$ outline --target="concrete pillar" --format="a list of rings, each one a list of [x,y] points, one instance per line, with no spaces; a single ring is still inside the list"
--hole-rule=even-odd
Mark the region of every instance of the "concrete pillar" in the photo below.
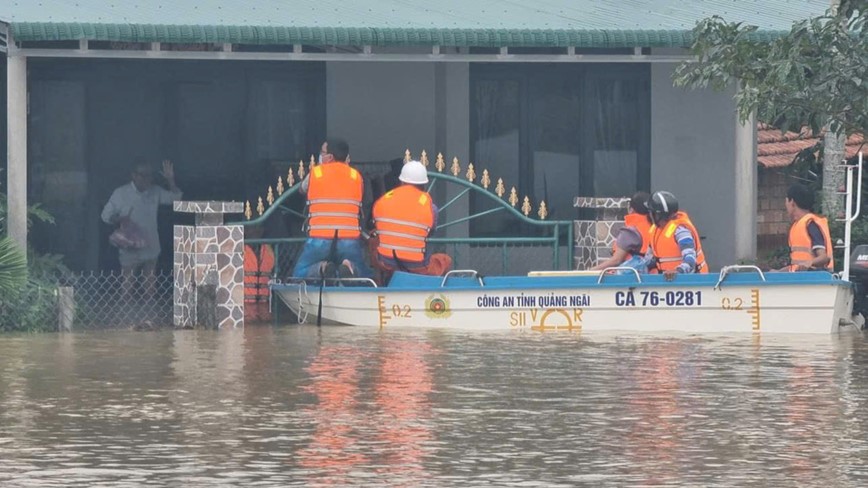
[[[243,226],[225,224],[222,217],[227,213],[243,213],[243,204],[239,202],[188,202],[176,201],[173,206],[176,212],[196,214],[195,226],[174,226],[174,323],[177,328],[191,328],[197,326],[211,328],[229,328],[242,327],[244,323],[243,256],[244,249]]]
[[[8,163],[7,176],[7,200],[8,212],[6,226],[8,235],[21,249],[26,249],[27,239],[27,88],[27,57],[10,55],[7,64],[7,158]],[[10,41],[9,49],[13,47]]]
[[[76,310],[74,296],[74,288],[70,286],[62,286],[58,288],[58,332],[72,332]]]
[[[757,129],[756,118],[754,114],[743,124],[739,123],[736,117],[735,144],[735,214],[735,259],[751,261],[756,258],[757,232],[757,157],[756,153],[757,145]]]
[[[574,202],[574,208],[594,209],[595,216],[594,220],[574,220],[574,263],[570,263],[574,269],[585,270],[597,265],[601,261],[610,257],[615,238],[623,225],[624,217],[630,204],[630,197],[615,198],[575,197]]]

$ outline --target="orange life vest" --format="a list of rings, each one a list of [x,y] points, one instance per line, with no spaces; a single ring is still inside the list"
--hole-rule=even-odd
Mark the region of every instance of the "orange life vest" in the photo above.
[[[394,259],[396,255],[399,262],[418,264],[424,262],[425,256],[426,241],[434,222],[434,214],[430,195],[411,185],[403,185],[386,193],[373,206],[373,217],[379,240],[378,255]]]
[[[651,223],[646,215],[635,213],[630,213],[625,216],[624,220],[625,226],[635,227],[642,237],[642,247],[640,253],[644,256],[647,251],[650,240],[651,232],[650,232],[652,224]],[[617,248],[617,243],[613,243],[613,253]],[[629,252],[628,254],[628,260],[629,258]]]
[[[668,221],[662,228],[652,225],[650,229],[651,244],[657,264],[657,269],[661,272],[676,269],[682,262],[681,250],[674,236],[677,227],[684,226],[690,230],[696,246],[696,273],[708,273],[708,268],[702,248],[699,235],[686,212],[680,211],[675,214],[674,218]]]
[[[337,229],[339,239],[355,239],[361,236],[360,213],[363,195],[363,179],[359,172],[342,161],[315,165],[311,170],[308,191],[308,237],[333,239]]]
[[[273,251],[270,245],[261,245],[259,257],[251,245],[245,245],[244,256],[244,298],[245,302],[267,302],[269,295],[268,283],[270,279],[274,266],[274,256]]]
[[[808,232],[808,224],[812,221],[816,223],[820,228],[824,238],[824,243],[826,252],[830,260],[825,269],[831,272],[834,268],[833,257],[833,249],[830,232],[827,219],[816,215],[812,213],[807,213],[792,225],[789,232],[789,241],[791,266],[790,269],[795,270],[795,263],[814,260],[814,256],[810,236]]]

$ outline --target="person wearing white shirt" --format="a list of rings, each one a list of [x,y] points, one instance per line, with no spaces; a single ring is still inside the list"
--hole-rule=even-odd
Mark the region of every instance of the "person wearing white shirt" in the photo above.
[[[141,234],[142,242],[137,247],[119,247],[119,260],[124,278],[124,288],[127,293],[131,285],[129,278],[138,270],[146,277],[149,294],[153,292],[154,267],[161,251],[157,223],[158,205],[169,205],[182,198],[182,191],[176,186],[173,165],[169,160],[162,162],[162,173],[168,184],[168,190],[154,184],[154,170],[147,164],[137,164],[131,175],[131,182],[115,189],[102,211],[101,217],[104,222],[110,225],[122,225],[127,221],[133,224]]]

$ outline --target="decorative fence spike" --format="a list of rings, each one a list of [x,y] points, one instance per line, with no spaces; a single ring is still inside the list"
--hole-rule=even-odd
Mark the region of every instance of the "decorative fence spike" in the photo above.
[[[295,182],[295,178],[291,167],[288,169],[287,180],[287,185],[290,187],[294,186]]]
[[[279,176],[277,186],[276,189],[279,197],[284,191],[284,189],[283,180],[281,176]]]
[[[541,200],[538,211],[538,216],[539,216],[541,220],[545,220],[548,214],[547,208],[545,202]]]
[[[247,220],[251,220],[252,218],[252,213],[250,201],[248,200],[246,203],[245,208],[244,215]]]
[[[308,174],[310,174],[312,172],[313,168],[316,164],[316,160],[314,156],[315,155],[311,155],[308,168]]]
[[[467,171],[465,176],[471,183],[475,180],[476,176],[473,163],[469,163]]]
[[[513,186],[511,189],[510,194],[508,200],[512,207],[516,206],[519,200],[519,197],[518,197],[516,188]]]
[[[429,167],[429,162],[426,151],[423,149],[421,152],[420,161],[425,167]]]
[[[299,180],[303,180],[306,174],[303,161],[299,160],[298,176]]]
[[[456,177],[460,174],[461,170],[459,163],[458,157],[454,157],[453,160],[450,170],[452,174]]]
[[[266,200],[267,201],[269,206],[273,205],[275,199],[274,197],[273,190],[271,186],[269,186],[267,191],[267,195]]]
[[[521,209],[525,216],[529,216],[532,210],[532,207],[530,203],[529,198],[528,196],[525,196],[522,205]]]
[[[438,153],[437,158],[436,156],[435,168],[436,168],[438,172],[442,173],[445,169],[445,162],[442,153]]]
[[[405,163],[411,160],[412,158],[409,148],[405,149],[404,162]]]
[[[498,196],[498,197],[502,198],[506,191],[505,190],[505,185],[502,178],[498,178],[497,184],[496,185],[495,192]]]
[[[488,170],[484,168],[482,175],[481,182],[482,186],[486,189],[489,187],[491,182]]]
[[[263,215],[265,208],[264,206],[262,196],[258,197],[257,211],[259,216]]]

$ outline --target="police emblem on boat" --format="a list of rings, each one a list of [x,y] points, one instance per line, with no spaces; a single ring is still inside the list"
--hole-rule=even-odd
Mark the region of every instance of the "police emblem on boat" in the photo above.
[[[431,318],[446,318],[451,316],[452,312],[449,307],[449,300],[444,294],[432,294],[426,299],[425,306],[425,315]]]

